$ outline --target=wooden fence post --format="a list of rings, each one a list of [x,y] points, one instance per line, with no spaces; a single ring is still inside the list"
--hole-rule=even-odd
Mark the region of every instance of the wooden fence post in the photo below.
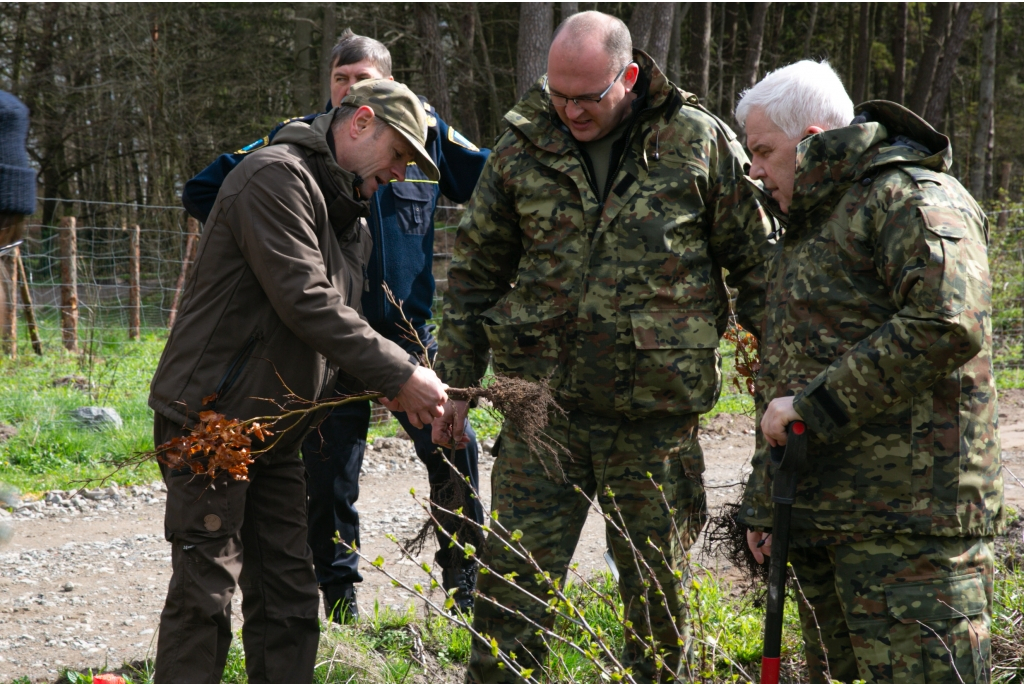
[[[182,266],[176,285],[168,321],[168,330],[172,329],[176,319],[178,308],[190,265],[194,261],[199,235],[199,225],[197,219],[188,216],[186,241]]]
[[[136,224],[131,227],[129,254],[129,325],[128,336],[130,340],[138,340],[140,333],[141,305],[140,262],[140,226]]]
[[[62,339],[63,346],[72,353],[78,353],[77,337],[78,318],[76,217],[63,217],[60,222],[59,243],[61,266],[61,317]]]
[[[0,325],[2,329],[3,347],[4,353],[9,355],[14,360],[17,356],[17,309],[18,287],[18,270],[17,265],[20,248],[16,247],[3,257],[4,265],[2,270],[3,280],[4,298],[7,306],[3,308]]]
[[[19,287],[27,326],[33,350],[37,355],[42,356],[42,348],[32,302],[26,270],[22,259],[19,253],[16,257],[16,266],[20,275]]]

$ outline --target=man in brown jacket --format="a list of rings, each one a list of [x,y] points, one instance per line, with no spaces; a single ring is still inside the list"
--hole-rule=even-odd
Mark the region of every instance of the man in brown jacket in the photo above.
[[[211,409],[238,419],[275,413],[273,401],[284,405],[288,392],[313,401],[334,387],[339,372],[347,386],[384,393],[388,408],[404,411],[421,426],[442,413],[446,386],[396,344],[380,336],[361,318],[358,310],[371,240],[365,222],[366,202],[379,185],[404,177],[406,165],[413,160],[435,181],[439,172],[424,148],[427,124],[422,104],[408,88],[392,81],[372,80],[355,85],[339,107],[308,124],[298,121],[283,128],[268,147],[252,153],[226,177],[205,227],[183,305],[152,382],[149,404],[154,410],[154,439],[158,445],[191,428],[200,410]],[[298,450],[314,417],[304,417],[288,427],[277,424],[278,441],[250,467],[248,482],[194,476],[187,470],[164,472],[168,495],[164,534],[172,544],[173,571],[161,620],[156,663],[157,682],[220,682],[231,638],[231,600],[237,583],[243,589],[243,638],[249,682],[311,682],[318,639],[318,592],[307,542],[304,468]]]

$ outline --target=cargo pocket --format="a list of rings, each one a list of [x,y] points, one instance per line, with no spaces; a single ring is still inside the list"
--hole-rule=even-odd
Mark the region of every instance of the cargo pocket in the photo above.
[[[168,540],[196,543],[204,539],[228,537],[235,535],[240,530],[243,519],[245,499],[249,481],[234,481],[220,475],[212,481],[208,476],[192,474],[187,468],[168,472],[165,479],[167,490],[167,499],[165,515],[165,529]]]
[[[718,398],[721,377],[720,356],[717,350],[719,339],[713,315],[709,312],[661,311],[633,311],[630,315],[635,345],[635,359],[631,400],[631,412],[643,415],[674,415],[706,412],[713,407]]]
[[[892,620],[889,631],[889,651],[893,682],[987,682],[990,650],[989,623],[985,614],[987,599],[982,575],[975,573],[921,582],[887,584],[885,588],[888,615]]]
[[[935,207],[919,207],[926,229],[925,239],[929,248],[929,263],[926,269],[925,284],[934,295],[931,310],[944,316],[953,317],[963,312],[966,306],[966,266],[962,258],[960,242],[966,235],[966,229],[963,218],[959,210],[953,208]]]
[[[568,315],[564,315],[531,323],[483,323],[492,351],[492,362],[495,373],[536,381],[546,379],[553,371],[564,366],[568,358],[569,335],[567,331]],[[556,383],[558,374],[551,380]]]
[[[410,235],[425,235],[429,230],[432,218],[432,211],[437,185],[430,182],[414,182],[404,181],[391,183],[391,187],[393,191],[397,222],[403,233]]]

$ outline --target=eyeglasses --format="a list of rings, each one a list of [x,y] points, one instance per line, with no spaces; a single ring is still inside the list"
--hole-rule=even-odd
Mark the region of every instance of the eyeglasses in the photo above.
[[[545,91],[548,95],[553,105],[558,108],[566,107],[570,101],[578,107],[584,107],[585,104],[599,104],[615,84],[623,75],[628,68],[636,62],[628,62],[620,71],[606,88],[599,95],[584,95],[571,97],[556,93],[551,90],[547,81],[545,79]]]

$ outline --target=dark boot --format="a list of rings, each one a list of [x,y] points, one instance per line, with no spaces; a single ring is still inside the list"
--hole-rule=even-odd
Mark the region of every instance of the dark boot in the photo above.
[[[454,569],[442,568],[442,584],[446,594],[452,589],[457,590],[453,597],[455,604],[450,610],[451,614],[462,613],[470,613],[473,609],[474,603],[473,592],[475,585],[477,566],[474,562],[466,566]]]
[[[350,583],[344,583],[335,585],[325,585],[321,587],[324,596],[325,612],[328,619],[332,622],[340,624],[352,623],[358,620],[359,616],[354,585]]]

